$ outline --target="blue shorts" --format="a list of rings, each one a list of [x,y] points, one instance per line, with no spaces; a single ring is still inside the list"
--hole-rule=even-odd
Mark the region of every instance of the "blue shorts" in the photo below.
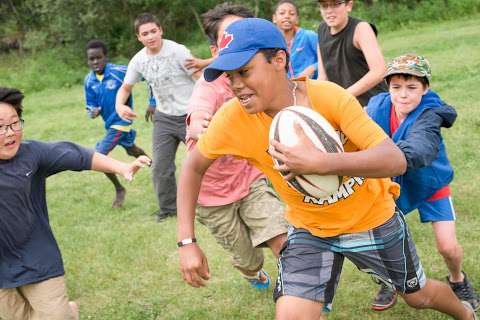
[[[106,133],[106,134],[101,141],[97,142],[96,147],[96,151],[105,155],[109,154],[111,150],[115,149],[115,146],[120,145],[125,148],[133,147],[136,135],[136,131],[132,129],[128,132],[126,132],[111,128],[109,128]]]
[[[333,300],[340,277],[345,257],[355,264],[359,270],[369,274],[377,280],[399,292],[408,294],[419,290],[426,284],[426,277],[418,256],[407,225],[401,213],[397,210],[394,215],[383,224],[367,231],[324,238],[314,236],[304,229],[289,228],[288,238],[281,252],[278,263],[279,274],[274,292],[274,301],[283,296],[294,296],[313,301],[324,303],[324,312],[329,312],[332,307]]]
[[[420,219],[422,223],[430,222],[445,221],[455,221],[456,219],[455,212],[452,201],[451,196],[432,201],[425,201],[418,206],[418,210],[420,215]]]

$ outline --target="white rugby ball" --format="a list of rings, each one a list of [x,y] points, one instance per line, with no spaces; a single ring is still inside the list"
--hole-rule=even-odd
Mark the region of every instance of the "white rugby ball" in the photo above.
[[[294,128],[294,122],[298,123],[315,146],[322,151],[332,153],[343,152],[343,146],[337,133],[327,120],[317,112],[309,108],[298,106],[291,106],[280,111],[274,118],[270,127],[269,136],[270,140],[275,140],[287,146],[293,146],[297,144],[299,140]],[[343,177],[334,175],[299,175],[288,181],[287,182],[289,186],[301,193],[316,198],[321,198],[329,196],[337,191],[342,183]],[[281,165],[279,161],[273,158],[274,164]],[[281,176],[286,176],[289,172],[280,172]]]

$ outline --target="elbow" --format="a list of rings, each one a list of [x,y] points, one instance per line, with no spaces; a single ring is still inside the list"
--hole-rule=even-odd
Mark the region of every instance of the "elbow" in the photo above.
[[[397,147],[395,151],[395,153],[392,158],[396,160],[392,162],[392,176],[399,176],[404,174],[407,170],[407,161],[405,156],[403,152]]]

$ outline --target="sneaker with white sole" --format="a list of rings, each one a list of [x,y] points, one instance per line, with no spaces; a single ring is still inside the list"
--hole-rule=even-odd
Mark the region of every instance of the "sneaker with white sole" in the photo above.
[[[388,309],[394,306],[397,301],[397,291],[381,283],[381,287],[377,294],[377,295],[373,300],[371,306],[373,310],[378,311],[383,311]]]
[[[250,284],[253,288],[260,289],[268,289],[270,284],[270,278],[267,272],[262,269],[258,271],[257,275],[252,277],[248,277],[244,275],[243,276]]]
[[[455,294],[461,301],[468,301],[474,310],[478,309],[480,305],[480,300],[472,285],[468,279],[466,274],[462,271],[464,278],[463,282],[451,282],[448,275],[446,278],[448,283]]]

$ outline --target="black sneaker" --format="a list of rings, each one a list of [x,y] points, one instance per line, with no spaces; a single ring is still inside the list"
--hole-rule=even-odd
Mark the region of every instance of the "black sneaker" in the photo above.
[[[158,211],[154,213],[156,217],[157,221],[157,222],[161,222],[165,220],[167,218],[172,216],[176,216],[176,212],[164,212]]]
[[[463,282],[451,282],[448,275],[446,278],[448,283],[454,292],[457,297],[462,301],[467,301],[472,307],[475,311],[479,308],[480,304],[479,298],[473,287],[467,278],[467,275],[462,271],[464,278]]]
[[[382,311],[390,308],[394,306],[397,300],[397,292],[393,289],[381,283],[381,287],[377,295],[372,302],[371,306],[373,310],[378,311]]]

